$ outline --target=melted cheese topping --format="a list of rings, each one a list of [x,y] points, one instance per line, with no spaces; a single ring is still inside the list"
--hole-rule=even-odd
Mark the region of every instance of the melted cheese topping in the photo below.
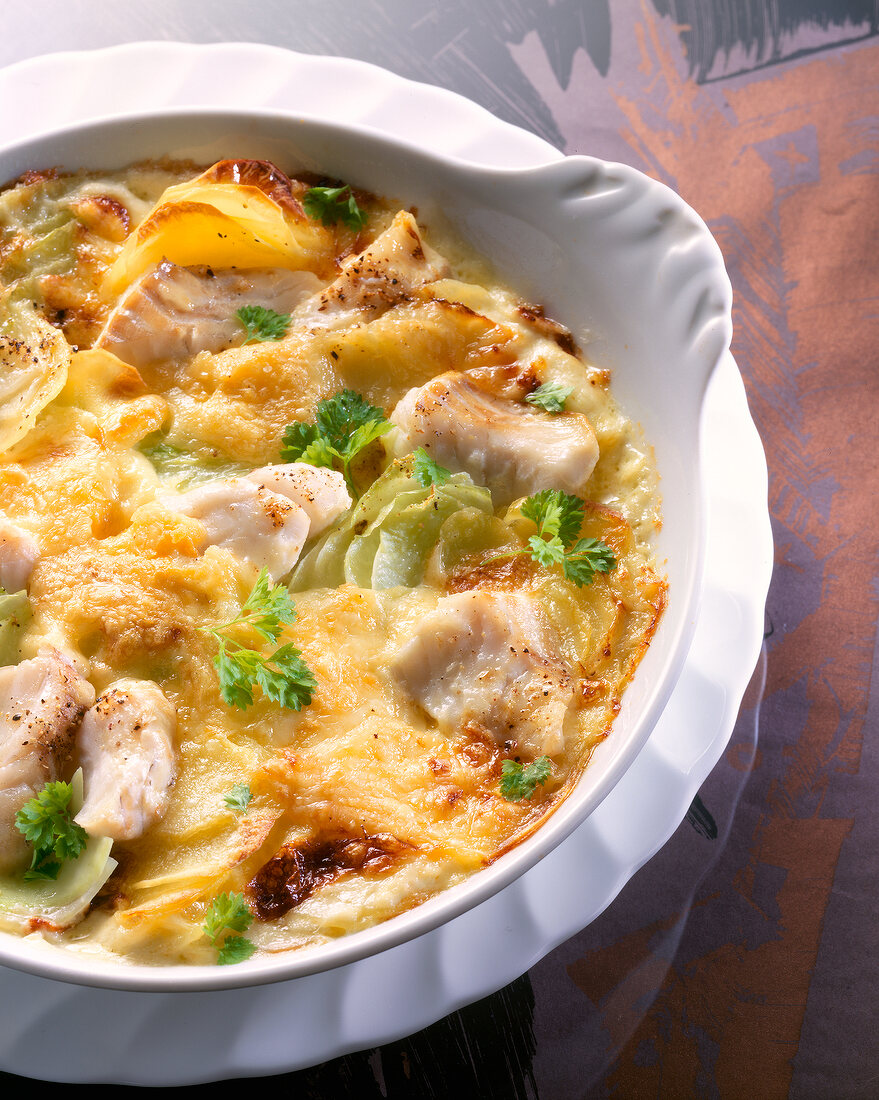
[[[610,735],[622,694],[651,638],[665,604],[665,584],[652,561],[649,540],[660,519],[653,455],[610,396],[608,374],[574,354],[570,336],[498,284],[482,262],[446,236],[431,242],[452,264],[441,269],[433,252],[419,275],[418,246],[386,268],[405,284],[390,295],[370,288],[358,313],[355,257],[404,216],[373,196],[359,196],[369,219],[360,231],[310,222],[298,202],[306,185],[253,168],[245,195],[223,167],[189,185],[193,166],[155,163],[108,175],[33,175],[0,194],[0,338],[19,343],[17,309],[65,340],[66,374],[54,357],[32,389],[44,395],[0,455],[0,513],[34,537],[40,550],[27,589],[33,618],[18,632],[19,660],[34,658],[49,644],[72,656],[99,694],[124,677],[154,682],[176,711],[176,779],[164,814],[138,837],[113,843],[116,869],[81,921],[68,928],[39,932],[65,944],[135,963],[213,963],[217,953],[201,928],[207,907],[220,892],[244,892],[258,917],[247,934],[266,953],[320,943],[391,917],[465,878],[529,835],[571,789],[599,741]],[[582,589],[509,547],[521,548],[534,530],[515,505],[488,513],[468,506],[445,520],[414,585],[360,588],[349,582],[294,591],[298,618],[280,639],[297,645],[318,683],[310,705],[295,713],[260,695],[244,710],[223,703],[214,666],[215,644],[203,629],[234,618],[256,580],[257,569],[222,545],[205,546],[203,525],[169,506],[169,489],[277,463],[286,425],[313,421],[318,401],[350,388],[389,415],[408,392],[449,371],[465,372],[504,401],[519,401],[541,381],[572,387],[565,414],[587,417],[598,443],[599,461],[578,494],[587,501],[581,536],[599,538],[614,551],[617,566]],[[565,733],[548,781],[518,803],[501,795],[502,760],[516,755],[515,730],[506,740],[484,719],[442,728],[392,669],[394,658],[452,595],[471,591],[526,597],[566,674]],[[279,340],[143,361],[137,369],[115,353],[94,347],[121,294],[175,248],[202,280],[237,256],[230,243],[209,244],[220,223],[235,225],[242,267],[307,270],[326,289],[345,272],[345,293],[356,296],[343,322],[317,323],[307,304]],[[363,490],[389,462],[393,440],[365,452],[356,474]],[[224,797],[241,782],[253,792],[245,813],[229,809]]]

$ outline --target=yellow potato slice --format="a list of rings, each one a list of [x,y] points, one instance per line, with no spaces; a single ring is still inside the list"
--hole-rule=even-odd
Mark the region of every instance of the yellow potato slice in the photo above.
[[[197,181],[168,187],[153,209],[126,242],[107,276],[107,289],[116,294],[164,258],[181,266],[204,265],[221,268],[282,267],[293,269],[321,267],[333,255],[334,235],[329,229],[288,212],[257,187],[231,183]]]

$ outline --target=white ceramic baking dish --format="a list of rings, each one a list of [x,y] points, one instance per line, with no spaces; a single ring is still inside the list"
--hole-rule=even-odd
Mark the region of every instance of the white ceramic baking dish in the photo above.
[[[601,745],[574,792],[529,839],[463,884],[392,920],[329,945],[226,967],[149,968],[111,964],[31,939],[0,935],[0,963],[48,977],[111,988],[151,990],[204,990],[273,982],[335,968],[417,937],[495,894],[552,850],[595,809],[637,757],[667,701],[683,664],[696,622],[704,548],[705,508],[700,452],[700,422],[706,388],[731,336],[731,291],[719,249],[701,219],[673,191],[626,166],[578,156],[523,170],[491,169],[451,159],[361,127],[348,127],[277,111],[224,111],[201,109],[138,115],[75,126],[0,151],[0,179],[8,180],[34,167],[115,168],[146,157],[187,157],[201,164],[232,156],[270,159],[291,175],[302,169],[325,174],[418,207],[420,221],[429,226],[432,216],[442,215],[476,250],[491,259],[501,279],[570,329],[591,360],[612,370],[614,395],[653,446],[661,479],[664,524],[656,548],[669,580],[670,606],[626,696],[611,737]]]

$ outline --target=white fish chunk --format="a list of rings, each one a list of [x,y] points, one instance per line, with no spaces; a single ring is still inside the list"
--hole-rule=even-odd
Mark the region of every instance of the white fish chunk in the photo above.
[[[33,568],[39,558],[39,548],[37,542],[30,533],[10,521],[6,517],[0,516],[0,585],[7,593],[16,593],[26,588]]]
[[[207,544],[223,547],[239,558],[249,562],[259,568],[267,568],[273,580],[277,581],[294,567],[308,536],[310,522],[306,510],[289,498],[268,490],[244,477],[214,481],[180,494],[162,494],[159,499],[170,509],[199,520],[205,529]]]
[[[337,471],[300,462],[269,465],[258,469],[247,475],[247,479],[265,489],[288,498],[302,507],[310,521],[308,538],[318,534],[351,506],[352,502],[343,475]]]
[[[124,679],[118,681],[102,694],[84,717],[76,739],[83,771],[85,795],[83,804],[75,819],[89,834],[120,840],[129,840],[140,836],[165,813],[176,777],[177,760],[174,742],[177,722],[175,708],[158,686],[150,681]]]
[[[319,293],[302,304],[294,318],[297,324],[312,328],[336,328],[376,318],[396,303],[407,299],[414,289],[446,275],[450,269],[447,261],[426,244],[412,215],[401,210],[395,217],[390,227],[381,234],[360,254],[346,261],[343,271],[336,280]]]
[[[56,650],[49,650],[17,665],[0,668],[0,873],[8,873],[26,867],[33,851],[15,825],[15,814],[49,782],[58,779],[72,755],[76,730],[85,712],[94,702],[94,689],[69,660]]]
[[[302,300],[314,294],[320,287],[320,280],[310,272],[271,268],[242,270],[201,267],[182,267],[164,260],[133,283],[109,316],[96,344],[138,368],[157,361],[187,359],[202,351],[217,352],[239,342],[244,330],[235,316],[238,309],[249,304],[263,306],[282,314],[290,314]]]
[[[561,656],[552,631],[543,618],[535,601],[526,594],[474,591],[441,598],[435,610],[421,618],[416,633],[397,651],[390,664],[391,672],[407,693],[447,732],[472,728],[489,733],[504,750],[532,757],[556,754],[564,750],[566,718],[574,700],[574,686],[570,670]]]
[[[569,412],[553,415],[487,391],[462,372],[450,372],[437,377],[423,387],[412,389],[400,400],[389,418],[402,432],[394,447],[402,454],[422,446],[439,465],[469,473],[475,482],[491,489],[494,505],[501,506],[549,487],[580,495],[600,455],[597,440],[589,420],[581,413]]]

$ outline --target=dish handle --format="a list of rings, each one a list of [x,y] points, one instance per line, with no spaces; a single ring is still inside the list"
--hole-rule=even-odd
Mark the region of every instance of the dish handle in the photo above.
[[[543,248],[535,238],[524,262],[549,263],[563,259],[572,265],[571,279],[585,305],[591,344],[602,336],[602,318],[637,307],[645,352],[651,352],[651,325],[661,317],[662,327],[680,353],[673,364],[678,392],[692,402],[695,415],[701,409],[707,383],[730,344],[732,289],[719,246],[702,218],[673,190],[628,165],[598,160],[587,155],[573,155],[529,169],[482,171],[477,175],[485,203],[498,212],[517,217],[532,204],[540,213],[535,219],[545,240]],[[613,264],[604,264],[600,257],[613,253]],[[608,284],[605,273],[612,267],[614,283]]]

